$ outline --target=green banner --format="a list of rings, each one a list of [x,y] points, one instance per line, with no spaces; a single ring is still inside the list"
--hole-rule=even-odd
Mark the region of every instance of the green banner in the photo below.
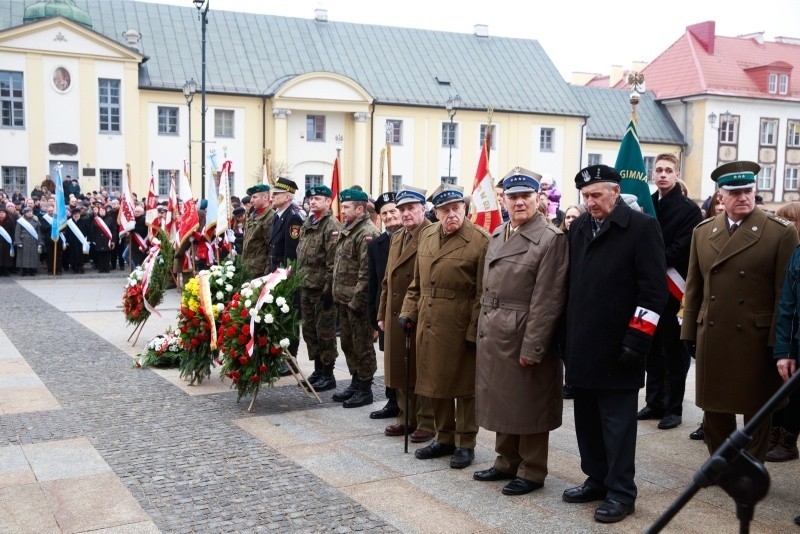
[[[636,130],[635,121],[631,119],[620,147],[615,166],[621,177],[621,193],[636,195],[638,203],[644,213],[655,217],[655,212],[649,187],[647,182],[648,178]]]

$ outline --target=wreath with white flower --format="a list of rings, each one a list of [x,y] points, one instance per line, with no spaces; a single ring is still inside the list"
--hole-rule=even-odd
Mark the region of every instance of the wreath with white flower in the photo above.
[[[268,275],[243,284],[240,291],[234,295],[222,314],[217,338],[219,343],[222,366],[221,374],[229,378],[238,392],[237,402],[247,395],[253,395],[252,405],[262,384],[273,385],[280,375],[281,360],[289,356],[288,349],[291,341],[298,336],[300,320],[299,312],[290,305],[302,282],[302,277],[294,273],[291,268],[281,268]]]
[[[148,319],[152,312],[158,313],[155,308],[163,301],[166,286],[170,276],[170,268],[173,262],[174,250],[167,235],[161,229],[156,238],[151,239],[151,247],[147,257],[141,266],[137,266],[128,276],[123,296],[123,309],[127,323],[139,326]]]
[[[143,368],[147,367],[166,368],[177,367],[185,351],[180,335],[180,330],[172,330],[170,327],[165,333],[156,336],[148,342],[143,352],[137,355],[135,366]]]

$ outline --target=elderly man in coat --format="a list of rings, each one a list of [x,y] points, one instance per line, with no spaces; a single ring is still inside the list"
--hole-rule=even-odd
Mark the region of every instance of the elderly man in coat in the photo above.
[[[690,351],[696,351],[696,404],[704,410],[705,438],[710,454],[718,449],[736,426],[735,414],[743,414],[745,424],[782,384],[769,347],[775,346],[776,310],[788,262],[798,242],[797,231],[790,222],[771,215],[755,206],[755,177],[761,168],[757,163],[746,161],[736,161],[722,165],[713,171],[711,177],[720,188],[725,211],[697,226],[693,233],[685,295],[685,306],[681,334],[682,339],[689,341]],[[753,456],[763,461],[769,445],[770,417],[755,430],[747,449]]]
[[[661,313],[668,298],[664,246],[657,220],[629,207],[620,197],[620,175],[613,167],[594,165],[581,170],[574,179],[588,211],[572,222],[569,233],[569,292],[566,317],[566,381],[575,389],[574,404],[575,424],[582,470],[588,477],[582,485],[565,490],[562,497],[565,502],[580,503],[602,500],[594,515],[596,521],[605,523],[618,522],[633,512],[637,489],[634,481],[637,426],[638,391],[644,384],[645,360]]]
[[[568,254],[566,237],[561,230],[551,225],[539,210],[539,187],[541,176],[518,166],[503,179],[504,201],[510,220],[496,229],[490,240],[485,261],[481,310],[478,322],[476,400],[477,421],[480,426],[496,432],[495,449],[498,455],[493,467],[474,473],[473,478],[480,481],[511,480],[501,491],[506,495],[522,495],[542,487],[547,473],[548,441],[550,431],[560,427],[562,418],[562,362],[553,349],[553,336],[566,300],[566,287]]]
[[[484,260],[488,239],[486,233],[466,219],[466,207],[462,190],[442,184],[431,197],[439,222],[424,229],[420,234],[413,282],[409,286],[401,312],[400,323],[403,328],[416,324],[417,368],[416,394],[431,398],[437,436],[431,444],[414,452],[417,459],[428,459],[451,455],[450,467],[460,469],[469,466],[474,458],[474,449],[478,427],[475,420],[475,346]]]

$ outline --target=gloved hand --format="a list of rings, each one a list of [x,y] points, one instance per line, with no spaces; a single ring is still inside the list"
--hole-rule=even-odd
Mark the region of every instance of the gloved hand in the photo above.
[[[465,344],[468,350],[475,350],[476,348],[476,343],[473,341],[471,341],[467,340],[466,342],[465,340]]]
[[[225,237],[227,242],[230,243],[234,243],[235,241],[235,235],[232,229],[228,229],[225,233]]]
[[[399,322],[401,326],[404,330],[408,329],[409,330],[413,329],[415,325],[414,321],[410,318],[405,316],[400,316],[399,318]]]
[[[688,341],[684,341],[684,345],[687,351],[692,358],[696,358],[696,342],[687,340]]]
[[[322,300],[323,310],[330,310],[333,304],[332,294],[328,293],[323,293],[322,296]]]
[[[632,348],[624,344],[618,361],[623,367],[633,368],[640,367],[644,365],[646,357],[646,353]]]

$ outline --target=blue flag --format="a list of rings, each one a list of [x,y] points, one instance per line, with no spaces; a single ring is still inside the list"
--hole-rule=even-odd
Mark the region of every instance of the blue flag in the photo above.
[[[620,173],[622,179],[620,185],[622,194],[631,194],[637,197],[637,202],[645,214],[655,216],[655,212],[648,183],[648,177],[639,142],[634,119],[632,117],[621,144],[615,166],[616,170]]]
[[[51,238],[54,242],[58,240],[60,232],[66,224],[68,218],[66,209],[61,171],[61,164],[59,163],[56,167],[56,172],[55,211],[53,221],[51,228]]]

